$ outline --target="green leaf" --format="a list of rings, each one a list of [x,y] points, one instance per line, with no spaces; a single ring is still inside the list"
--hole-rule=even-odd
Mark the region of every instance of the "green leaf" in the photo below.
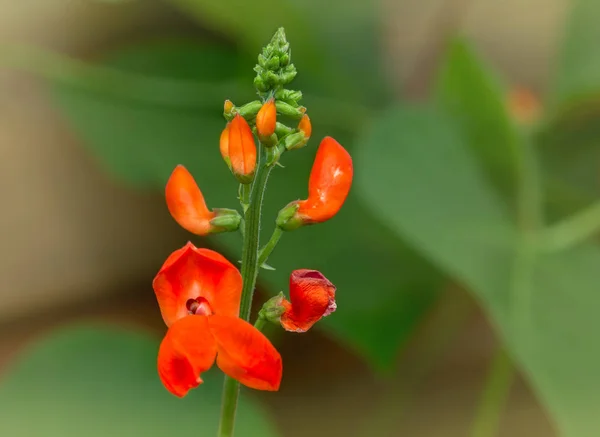
[[[447,114],[430,107],[412,108],[401,107],[390,111],[376,122],[361,143],[362,154],[356,157],[359,190],[368,204],[379,209],[387,222],[401,237],[472,291],[481,301],[514,359],[525,373],[541,400],[552,414],[562,435],[569,437],[596,436],[600,421],[593,409],[600,391],[600,349],[590,336],[600,329],[600,320],[597,316],[600,300],[598,293],[600,252],[595,246],[583,245],[561,254],[541,255],[529,242],[529,236],[518,233],[506,214],[504,205],[486,179],[479,163],[472,154],[462,131]]]
[[[391,234],[377,219],[377,209],[369,210],[352,193],[340,213],[331,222],[285,234],[269,261],[278,270],[262,272],[260,279],[273,293],[286,288],[291,270],[301,268],[320,269],[338,288],[338,311],[320,324],[337,337],[368,356],[380,368],[391,366],[399,350],[424,312],[435,299],[442,279],[433,267]],[[196,178],[210,208],[236,206],[237,184],[222,161],[218,148],[219,135],[225,124],[222,118],[222,100],[236,96],[226,95],[220,100],[198,101],[198,105],[157,104],[157,99],[146,99],[153,104],[144,104],[143,98],[132,101],[64,86],[56,86],[55,100],[86,145],[104,164],[106,168],[123,179],[142,186],[162,191],[169,175],[177,164],[184,164]],[[235,53],[212,46],[169,46],[148,44],[105,57],[105,66],[118,67],[124,71],[144,72],[144,76],[156,74],[173,82],[175,77],[189,82],[217,80],[211,71],[235,64]],[[319,139],[326,135],[332,135],[353,153],[353,138],[341,129],[324,131],[322,127],[334,125],[339,113],[325,113],[318,122],[314,119],[313,139],[305,149],[284,154],[285,169],[274,168],[266,195],[262,241],[266,242],[273,227],[277,211],[292,200],[306,196],[309,175]],[[240,259],[240,238],[238,233],[214,236],[211,240],[233,260]],[[226,70],[234,77],[239,73],[232,67]],[[250,77],[246,86],[252,87]]]
[[[554,104],[565,107],[579,106],[587,101],[595,101],[597,106],[600,95],[600,54],[597,49],[600,38],[600,28],[597,24],[600,20],[600,3],[595,0],[575,0],[570,5],[571,9],[565,28],[565,35],[558,61],[555,89]]]
[[[223,375],[217,370],[203,374],[204,383],[181,400],[166,391],[159,379],[156,368],[158,341],[144,334],[107,327],[83,325],[61,329],[32,344],[0,381],[0,403],[2,407],[2,420],[0,424],[0,435],[15,437],[104,437],[112,435],[134,437],[163,437],[168,435],[212,437],[217,434]],[[267,415],[243,389],[236,424],[236,437],[264,437],[277,435]]]
[[[505,198],[513,197],[516,191],[516,178],[519,156],[517,132],[507,112],[505,101],[507,92],[490,70],[481,62],[467,42],[461,39],[455,39],[449,46],[437,78],[435,89],[435,98],[446,111],[453,116],[462,128],[472,150],[484,167],[486,175]]]

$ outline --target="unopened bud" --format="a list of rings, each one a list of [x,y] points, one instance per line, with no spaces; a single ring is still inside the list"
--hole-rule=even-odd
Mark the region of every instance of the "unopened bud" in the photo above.
[[[303,116],[307,109],[303,107],[295,107],[287,103],[280,101],[276,101],[276,109],[278,113],[297,119],[299,119]]]
[[[256,119],[256,126],[259,139],[266,145],[274,145],[274,143],[270,140],[275,131],[276,125],[276,106],[273,98],[271,98],[263,105],[257,114]]]
[[[284,138],[284,142],[285,148],[289,151],[298,149],[304,147],[307,143],[309,138],[305,136],[306,135],[302,132],[297,132],[287,136]]]

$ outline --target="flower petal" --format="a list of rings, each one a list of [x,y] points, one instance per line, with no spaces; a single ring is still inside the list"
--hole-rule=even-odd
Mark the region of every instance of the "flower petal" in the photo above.
[[[163,319],[168,327],[188,314],[187,303],[189,299],[205,298],[213,314],[232,316],[238,316],[242,286],[242,278],[237,268],[220,254],[209,249],[196,247],[189,241],[184,247],[173,252],[167,259],[154,279],[153,286]]]
[[[172,216],[181,227],[197,235],[206,235],[210,233],[211,227],[210,220],[216,215],[208,210],[203,195],[193,177],[184,166],[178,165],[172,173],[167,183],[165,191],[167,206]]]
[[[217,346],[209,328],[208,317],[204,316],[188,316],[179,320],[169,328],[160,346],[158,357],[158,372],[163,385],[173,394],[179,397],[185,396],[190,389],[196,387],[204,381],[199,377],[201,373],[211,368],[215,360],[217,352]]]
[[[348,152],[332,137],[325,137],[320,144],[311,172],[309,183],[309,195],[306,200],[298,202],[299,207],[297,215],[304,218],[305,223],[319,223],[330,219],[338,212],[344,203],[351,187],[353,175],[353,168],[352,159]]]
[[[247,386],[259,390],[278,391],[282,376],[282,363],[281,356],[265,335],[247,322],[238,318],[222,316],[210,316],[209,325],[217,344],[217,364],[223,372]]]
[[[319,271],[306,269],[301,269],[293,271],[290,277],[290,302],[283,302],[283,305],[286,309],[280,320],[283,328],[289,331],[298,332],[304,332],[311,328],[317,321],[335,311],[336,307],[335,298],[336,287]]]

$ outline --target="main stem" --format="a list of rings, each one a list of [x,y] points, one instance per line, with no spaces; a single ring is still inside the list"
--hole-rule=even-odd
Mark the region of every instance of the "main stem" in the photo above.
[[[239,317],[248,322],[250,316],[252,300],[259,268],[258,257],[261,210],[266,184],[271,168],[261,164],[264,160],[262,156],[263,150],[259,144],[257,170],[251,192],[249,206],[245,213],[244,236],[241,271],[243,281],[243,285]],[[233,435],[240,386],[239,382],[229,377],[225,376],[220,424],[218,433],[218,437],[232,437]]]

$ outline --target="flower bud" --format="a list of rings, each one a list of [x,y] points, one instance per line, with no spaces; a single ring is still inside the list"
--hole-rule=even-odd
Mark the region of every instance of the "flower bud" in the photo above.
[[[260,101],[256,100],[237,108],[237,112],[246,119],[253,119],[261,108],[262,104]]]
[[[290,302],[284,299],[277,304],[285,309],[280,317],[280,323],[285,330],[293,332],[305,332],[311,328],[320,319],[329,315],[335,311],[337,307],[335,300],[335,296],[336,288],[323,274],[316,270],[302,269],[293,271],[290,277]]]
[[[284,144],[287,151],[298,149],[305,146],[308,140],[305,136],[303,132],[297,132],[284,137]]]
[[[308,198],[304,200],[293,201],[280,211],[276,220],[277,225],[284,230],[289,231],[296,229],[301,226],[324,222],[330,219],[340,210],[346,199],[352,183],[353,173],[352,159],[346,150],[336,141],[330,137],[325,137],[319,147],[311,172],[309,181]]]
[[[305,112],[307,108],[301,107],[295,107],[287,103],[280,101],[276,101],[276,111],[281,114],[297,119],[301,119]]]
[[[310,120],[310,119],[307,114],[304,114],[301,119],[298,125],[298,129],[303,133],[307,140],[310,138],[312,131],[312,126]]]
[[[230,123],[228,123],[224,129],[221,134],[220,139],[220,152],[225,162],[231,171],[232,169],[231,162],[229,156],[229,127]]]
[[[246,184],[251,183],[254,177],[257,155],[256,147],[253,134],[246,120],[238,113],[229,125],[228,154],[231,164],[232,172],[241,184]]]
[[[231,120],[231,119],[233,116],[234,104],[229,100],[225,100],[224,105],[224,116],[227,120]]]
[[[273,98],[271,98],[264,104],[257,114],[256,119],[256,126],[258,135],[261,141],[266,143],[270,142],[268,140],[274,134],[276,126],[276,109],[275,102]]]

